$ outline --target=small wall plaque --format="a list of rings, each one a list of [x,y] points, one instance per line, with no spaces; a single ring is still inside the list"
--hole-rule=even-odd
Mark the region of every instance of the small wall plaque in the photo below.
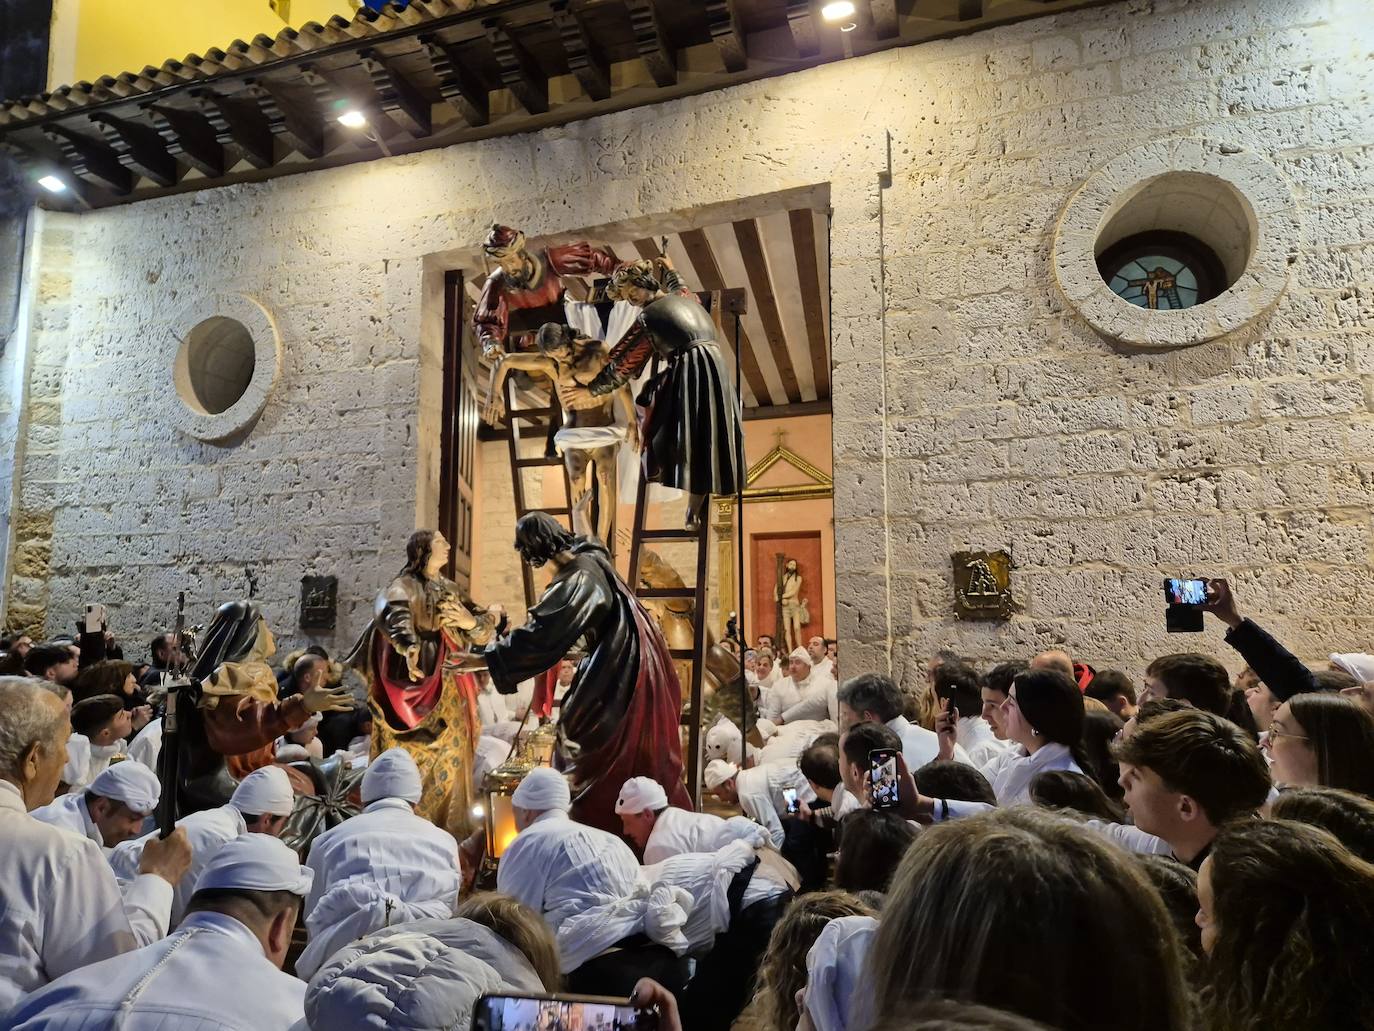
[[[1008,619],[1015,608],[1010,589],[1010,556],[1005,550],[959,552],[952,555],[955,617],[964,620],[1000,621]]]
[[[333,630],[336,624],[337,604],[337,577],[332,575],[319,576],[305,575],[301,580],[300,628],[304,630]]]

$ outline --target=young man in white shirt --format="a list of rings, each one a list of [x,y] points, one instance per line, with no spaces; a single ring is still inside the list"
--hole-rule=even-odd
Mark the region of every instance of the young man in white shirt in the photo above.
[[[902,742],[902,750],[908,769],[914,770],[939,757],[940,743],[935,733],[907,720],[903,714],[905,695],[891,678],[878,674],[864,674],[847,680],[838,693],[838,721],[841,732],[857,722],[879,722],[895,732]],[[966,751],[956,743],[953,758],[958,761],[972,764]]]
[[[973,668],[962,663],[946,662],[935,670],[933,688],[937,701],[946,702],[960,713],[956,728],[957,743],[965,750],[972,765],[981,769],[1009,748],[1008,744],[997,739],[992,727],[983,717],[984,707],[979,676]]]

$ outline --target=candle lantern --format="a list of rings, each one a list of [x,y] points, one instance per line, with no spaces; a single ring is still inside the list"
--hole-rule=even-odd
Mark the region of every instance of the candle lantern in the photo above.
[[[521,751],[521,758],[531,766],[552,766],[557,737],[557,731],[555,725],[549,722],[543,722],[529,734]]]
[[[512,757],[498,767],[487,774],[484,784],[486,799],[486,864],[493,869],[517,833],[512,797],[516,789],[525,776],[534,767],[520,758]]]

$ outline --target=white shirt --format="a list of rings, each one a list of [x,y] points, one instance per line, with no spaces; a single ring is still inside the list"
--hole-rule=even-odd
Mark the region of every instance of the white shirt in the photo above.
[[[801,695],[795,682],[789,677],[780,677],[770,685],[762,684],[759,706],[759,717],[776,722],[789,709],[797,704],[801,699]]]
[[[681,854],[714,851],[726,825],[724,819],[707,813],[689,811],[674,807],[668,807],[659,813],[644,849],[644,864],[649,865],[660,863],[670,857]]]
[[[936,733],[911,722],[901,715],[886,723],[887,727],[895,732],[902,741],[903,755],[909,771],[914,776],[917,770],[927,763],[939,758],[939,739]],[[968,753],[956,742],[953,757],[955,761],[972,765]]]
[[[785,815],[787,803],[783,793],[787,789],[795,790],[800,801],[810,802],[816,796],[798,767],[769,763],[763,763],[750,769],[740,770],[736,777],[736,787],[740,806],[745,816],[762,826],[768,834],[774,846],[780,848],[785,840],[780,816]]]
[[[99,848],[87,839],[30,818],[18,788],[6,781],[0,781],[0,914],[0,1014],[6,1013],[22,996],[75,969],[117,955],[162,937],[167,929],[172,886],[156,875],[139,875],[123,893]]]
[[[501,695],[496,689],[494,683],[489,678],[477,695],[478,716],[481,727],[487,727],[511,719],[511,714],[506,697]]]
[[[296,966],[297,974],[308,979],[342,947],[381,927],[423,918],[451,916],[461,886],[457,842],[451,834],[415,814],[405,799],[385,798],[371,802],[363,811],[320,835],[312,844],[307,864],[315,876],[303,909],[310,942]]]
[[[266,957],[258,940],[244,924],[221,913],[199,912],[190,915],[176,932],[161,941],[70,973],[29,999],[11,1017],[16,1031],[89,1031],[117,1027],[122,1031],[281,1031],[304,1019],[305,982],[281,972]]]
[[[1129,851],[1139,853],[1169,856],[1173,854],[1171,846],[1162,839],[1130,825],[1120,824],[1094,819],[1085,820],[1085,825]]]
[[[716,936],[728,929],[731,921],[728,893],[734,877],[755,861],[756,848],[747,841],[735,840],[717,851],[682,853],[653,864],[646,864],[643,873],[646,880],[671,884],[691,892],[693,902],[685,930],[693,954],[708,951],[714,943]],[[741,897],[740,910],[759,901],[781,895],[789,888],[770,880],[757,867]]]
[[[813,665],[813,674],[828,678],[833,680],[836,679],[833,672],[834,664],[833,659],[828,654]]]
[[[558,942],[563,972],[568,973],[630,935],[642,932],[653,934],[658,922],[649,923],[675,900],[658,896],[641,878],[639,865],[632,851],[620,838],[599,829],[576,823],[563,810],[548,810],[517,835],[500,860],[497,877],[498,890],[512,896],[543,915]],[[685,952],[689,944],[679,931],[675,951]],[[685,910],[676,922],[678,929],[687,922]]]
[[[90,764],[91,750],[89,738],[73,731],[69,736],[66,747],[67,759],[60,780],[70,786],[70,790],[79,790],[86,782],[86,774]]]
[[[68,830],[92,841],[102,849],[102,854],[106,852],[102,835],[90,816],[83,791],[66,794],[58,797],[52,803],[34,810],[30,814],[33,818],[50,825]]]
[[[956,729],[957,743],[967,751],[970,762],[981,770],[985,766],[992,760],[1015,747],[1014,743],[997,739],[990,725],[980,716],[966,716],[959,719]]]
[[[248,831],[243,816],[232,806],[227,805],[217,808],[193,813],[177,821],[176,826],[185,829],[192,851],[191,866],[173,891],[170,926],[175,928],[179,925],[195,889],[195,884],[204,868],[220,846]],[[136,875],[145,845],[158,832],[154,832],[119,844],[109,854],[109,862],[120,882],[128,882]]]
[[[128,747],[128,758],[140,762],[156,773],[163,737],[163,725],[161,717],[150,720],[135,736]]]
[[[799,702],[785,710],[782,715],[785,722],[791,722],[799,720],[830,720],[838,723],[838,686],[834,678],[817,670],[813,671],[798,687],[800,694]]]
[[[1020,746],[1001,756],[996,757],[981,771],[992,786],[999,806],[1003,807],[1030,803],[1030,782],[1038,773],[1049,770],[1065,770],[1082,773],[1081,769],[1073,759],[1067,746],[1052,742],[1043,746],[1032,755]],[[933,819],[938,822],[946,817],[955,818],[992,810],[995,806],[982,802],[950,800],[936,805]],[[1134,849],[1138,851],[1149,851],[1149,849]]]

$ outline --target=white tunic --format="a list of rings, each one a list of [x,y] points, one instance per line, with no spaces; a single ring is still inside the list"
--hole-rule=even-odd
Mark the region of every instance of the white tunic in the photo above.
[[[1014,743],[997,739],[991,726],[980,715],[960,717],[956,730],[958,744],[964,748],[968,755],[970,762],[981,769],[993,759],[1014,748]]]
[[[939,739],[936,733],[909,721],[903,716],[899,716],[887,722],[886,726],[894,731],[902,741],[903,755],[909,771],[914,775],[920,767],[939,758]],[[954,750],[954,760],[972,765],[968,753],[956,742]]]
[[[512,896],[544,915],[558,942],[563,971],[570,972],[624,938],[641,932],[683,954],[689,946],[680,929],[686,922],[691,895],[675,896],[667,886],[656,888],[641,880],[639,865],[632,851],[620,838],[599,829],[573,822],[563,810],[548,810],[517,835],[500,860],[497,877],[498,890]],[[686,905],[679,913],[671,912],[686,899]]]
[[[90,816],[83,792],[72,792],[58,797],[52,803],[34,810],[30,814],[33,818],[50,825],[68,830],[92,841],[102,849],[102,853],[106,852],[102,835]]]
[[[60,780],[70,786],[70,790],[80,790],[84,785],[86,774],[90,763],[91,747],[88,738],[72,731],[68,739],[66,747],[67,759]]]
[[[214,809],[193,813],[177,821],[177,826],[185,829],[193,856],[190,868],[174,889],[171,910],[171,928],[179,925],[195,889],[195,884],[206,865],[221,845],[248,831],[243,816],[232,806],[227,805]],[[131,881],[137,873],[145,845],[158,832],[154,832],[119,844],[109,854],[110,865],[121,882]]]
[[[693,903],[684,931],[694,954],[708,951],[718,935],[728,929],[731,919],[728,895],[734,877],[755,861],[756,848],[748,842],[737,840],[716,851],[678,854],[654,864],[646,864],[643,875],[647,880],[672,884],[691,892]],[[783,894],[789,889],[770,880],[756,870],[740,899],[741,910],[756,902]]]
[[[87,839],[30,818],[18,788],[6,781],[0,783],[0,1014],[6,1013],[20,997],[75,969],[117,955],[162,937],[166,933],[172,886],[156,875],[140,875],[128,886],[122,899],[120,887],[98,847]]]
[[[161,717],[150,721],[130,742],[128,752],[129,759],[138,761],[157,773],[157,764],[161,749],[163,734],[163,726]]]
[[[834,678],[819,671],[813,670],[812,674],[798,686],[800,697],[798,702],[783,712],[783,719],[788,723],[800,720],[830,720],[838,723],[838,686]]]
[[[780,677],[772,684],[761,687],[759,716],[777,723],[786,711],[800,702],[801,696],[798,686],[790,677]]]
[[[244,924],[221,913],[199,912],[190,915],[173,935],[140,949],[73,972],[28,999],[11,1017],[16,1031],[89,1031],[116,1027],[124,1031],[283,1031],[304,1018],[305,983],[278,970],[265,956],[260,942]]]
[[[451,834],[417,815],[405,800],[385,797],[369,804],[362,812],[320,835],[311,846],[307,864],[314,874],[311,891],[305,902],[304,917],[311,941],[295,966],[298,974],[307,980],[341,948],[381,927],[423,918],[451,916],[461,884],[457,842]]]
[[[781,847],[785,838],[780,817],[786,813],[787,802],[783,793],[788,788],[795,790],[800,801],[810,801],[816,797],[806,778],[797,767],[770,763],[764,763],[752,768],[740,771],[735,779],[740,806],[744,814],[765,829],[775,847]]]
[[[719,847],[719,840],[727,824],[722,818],[706,813],[689,811],[674,807],[668,807],[659,813],[644,849],[644,864],[649,865],[659,863],[672,856],[688,853],[709,852]]]
[[[481,727],[487,727],[511,719],[511,715],[507,699],[497,691],[493,682],[489,678],[485,685],[477,694],[478,716]]]
[[[1031,780],[1040,772],[1051,770],[1083,772],[1073,759],[1067,746],[1053,742],[1043,746],[1033,754],[1028,754],[1024,747],[1018,746],[1008,754],[995,757],[981,771],[991,784],[999,806],[1004,807],[1031,803],[1029,788]],[[991,810],[995,806],[982,802],[951,800],[936,805],[933,819],[937,822],[946,817],[955,818]]]

